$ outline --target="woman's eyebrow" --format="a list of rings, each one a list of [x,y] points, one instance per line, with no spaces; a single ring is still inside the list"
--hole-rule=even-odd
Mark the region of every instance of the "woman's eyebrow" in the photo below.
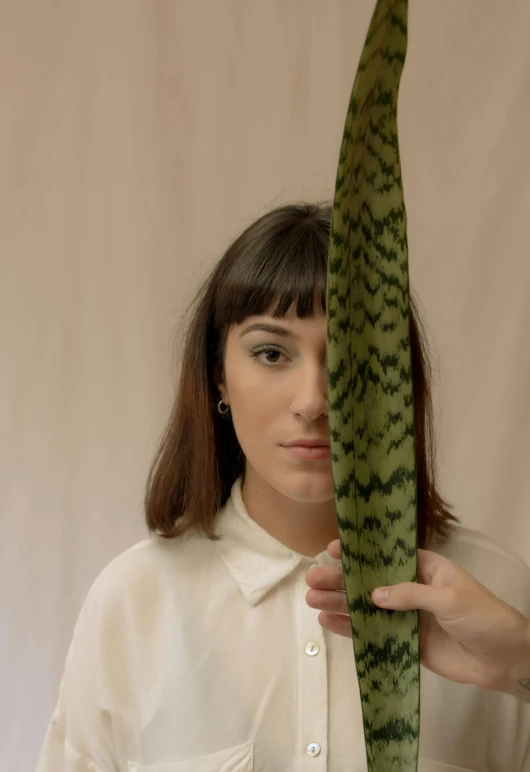
[[[300,337],[293,332],[281,326],[267,323],[256,323],[248,326],[241,332],[239,337],[243,337],[247,333],[258,330],[285,337],[289,337],[298,340]]]

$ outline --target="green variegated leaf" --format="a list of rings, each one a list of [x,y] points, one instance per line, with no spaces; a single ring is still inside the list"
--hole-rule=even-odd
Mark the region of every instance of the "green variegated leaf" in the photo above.
[[[330,240],[327,300],[327,357],[329,416],[333,474],[342,559],[362,704],[365,739],[369,772],[416,772],[419,737],[419,628],[417,612],[391,612],[374,607],[370,596],[374,587],[417,579],[417,507],[412,383],[409,329],[410,312],[406,222],[397,134],[398,91],[407,48],[407,0],[379,0],[374,12],[353,87],[340,154]]]

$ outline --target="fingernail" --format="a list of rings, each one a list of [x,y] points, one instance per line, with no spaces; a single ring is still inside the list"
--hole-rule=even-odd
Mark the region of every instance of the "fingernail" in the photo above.
[[[389,596],[389,587],[381,587],[374,590],[373,595],[374,600],[381,602],[387,600]]]

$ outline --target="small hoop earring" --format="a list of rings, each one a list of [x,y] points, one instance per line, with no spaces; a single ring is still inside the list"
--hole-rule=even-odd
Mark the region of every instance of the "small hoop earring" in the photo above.
[[[222,400],[221,399],[218,403],[217,408],[218,412],[223,415],[227,414],[230,410],[230,407]]]

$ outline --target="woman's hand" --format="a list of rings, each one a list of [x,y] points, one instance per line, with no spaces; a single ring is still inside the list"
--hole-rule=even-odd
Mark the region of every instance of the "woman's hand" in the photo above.
[[[372,599],[378,607],[396,610],[420,609],[420,653],[422,664],[433,672],[456,682],[471,683],[483,688],[506,692],[530,702],[530,620],[526,619],[515,609],[495,596],[454,562],[434,552],[418,549],[418,583],[404,583],[381,589],[389,591],[386,599],[373,590]],[[351,625],[347,604],[342,566],[332,567],[313,566],[307,573],[306,582],[310,588],[306,596],[308,606],[322,610],[318,618],[322,627],[342,636],[351,637]],[[340,542],[338,538],[329,544],[328,551],[331,557],[340,559]]]

